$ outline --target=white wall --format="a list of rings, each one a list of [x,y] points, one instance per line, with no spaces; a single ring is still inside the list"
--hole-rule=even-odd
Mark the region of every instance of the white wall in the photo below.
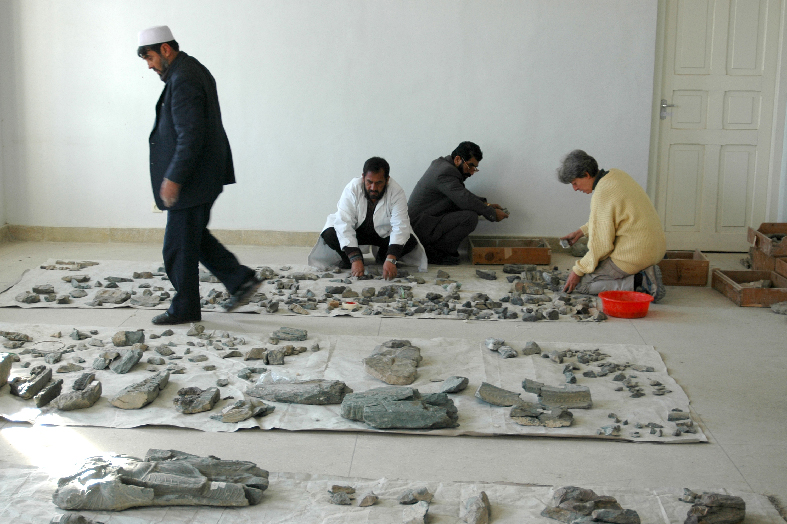
[[[7,57],[11,52],[12,35],[10,20],[10,4],[9,0],[0,0],[0,49],[4,49],[5,52],[0,53],[0,227],[6,224],[6,218],[4,188],[4,182],[5,178],[4,171],[7,136],[6,131],[8,128],[8,121],[6,109],[6,98],[10,98],[9,74],[5,74],[9,69],[7,61]],[[10,134],[8,138],[10,143]]]
[[[233,148],[238,184],[227,187],[214,209],[212,228],[319,231],[349,178],[359,175],[365,158],[380,154],[392,164],[392,174],[409,193],[432,159],[449,153],[462,140],[476,141],[485,153],[480,172],[467,183],[472,190],[511,209],[512,218],[498,225],[482,223],[477,233],[554,236],[576,229],[587,217],[590,199],[555,181],[554,172],[561,156],[577,146],[596,156],[602,166],[623,168],[646,187],[657,11],[657,0],[385,0],[146,1],[3,0],[16,52],[3,58],[3,77],[10,73],[0,98],[9,125],[3,127],[6,219],[12,224],[56,226],[161,227],[165,216],[151,213],[146,140],[154,119],[154,107],[163,85],[135,54],[137,30],[153,25],[169,24],[182,48],[205,64],[217,79],[225,126]]]

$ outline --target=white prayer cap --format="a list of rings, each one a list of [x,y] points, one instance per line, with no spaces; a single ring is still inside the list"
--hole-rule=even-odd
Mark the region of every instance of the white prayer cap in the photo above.
[[[161,26],[156,26],[145,29],[138,33],[139,46],[145,46],[167,42],[175,40],[169,27],[165,25]]]

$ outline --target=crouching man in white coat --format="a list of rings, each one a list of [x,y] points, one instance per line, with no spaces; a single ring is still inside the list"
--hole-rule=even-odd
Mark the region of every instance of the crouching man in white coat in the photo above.
[[[397,276],[397,266],[401,261],[418,267],[420,271],[426,271],[427,265],[426,253],[411,229],[407,206],[407,197],[399,184],[389,177],[390,166],[382,157],[372,157],[365,162],[361,177],[355,178],[344,188],[335,213],[329,216],[317,244],[309,255],[308,264],[323,270],[336,265],[350,270],[353,276],[359,277],[365,275],[363,253],[371,246],[377,262],[383,264],[383,276],[387,281]]]

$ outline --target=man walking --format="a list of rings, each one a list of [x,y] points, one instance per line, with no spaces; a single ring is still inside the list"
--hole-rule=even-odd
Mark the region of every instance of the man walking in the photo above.
[[[156,120],[149,138],[151,183],[157,207],[168,211],[163,250],[165,269],[176,292],[168,311],[151,319],[155,325],[168,325],[201,321],[198,266],[200,262],[225,285],[231,296],[223,305],[226,311],[231,311],[248,302],[261,283],[252,269],[241,264],[207,229],[211,207],[225,186],[235,182],[231,150],[222,122],[215,81],[211,74],[199,61],[181,51],[168,26],[157,26],[140,31],[137,53],[159,75],[165,86],[156,106]]]

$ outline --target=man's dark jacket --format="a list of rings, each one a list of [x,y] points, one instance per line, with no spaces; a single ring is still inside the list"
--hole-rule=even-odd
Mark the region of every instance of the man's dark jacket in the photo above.
[[[421,236],[420,230],[425,233],[431,232],[439,221],[439,217],[448,213],[463,210],[470,210],[484,216],[491,221],[496,221],[496,214],[495,209],[486,205],[486,200],[474,194],[465,187],[464,182],[466,175],[453,164],[452,159],[448,156],[435,159],[418,182],[412,192],[408,202],[408,209],[411,223],[417,235]]]
[[[166,84],[156,107],[156,121],[149,138],[151,183],[156,204],[161,209],[166,209],[159,195],[161,183],[165,178],[182,185],[178,200],[170,209],[182,209],[213,202],[223,190],[223,185],[235,183],[234,170],[230,145],[222,124],[215,80],[207,69],[197,60],[181,51],[171,63],[163,78]]]

